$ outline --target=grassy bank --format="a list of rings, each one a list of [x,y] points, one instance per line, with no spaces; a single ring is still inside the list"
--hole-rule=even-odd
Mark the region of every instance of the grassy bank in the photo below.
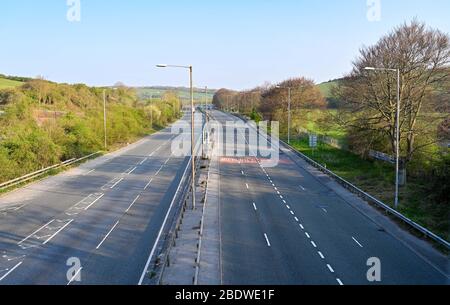
[[[394,167],[386,163],[373,160],[366,160],[357,155],[347,151],[337,149],[325,144],[319,144],[318,148],[314,150],[310,148],[307,139],[292,141],[294,148],[323,165],[338,175],[379,199],[393,207],[394,195],[394,186],[395,176]],[[408,217],[443,237],[448,239],[449,231],[448,222],[449,206],[444,204],[442,201],[438,202],[429,198],[429,182],[424,178],[419,178],[409,177],[408,185],[400,189],[400,211]]]
[[[18,81],[2,78],[0,78],[0,90],[3,89],[14,88],[23,85],[23,83]]]
[[[84,85],[72,85],[58,84],[42,81],[32,81],[14,89],[0,90],[0,142],[0,183],[73,158],[78,158],[104,149],[103,106],[103,89],[88,87]],[[139,101],[134,90],[125,88],[120,88],[116,90],[107,90],[107,118],[108,148],[112,150],[122,146],[165,126],[180,116],[180,103],[177,97],[173,95],[167,95],[151,103],[147,101]]]

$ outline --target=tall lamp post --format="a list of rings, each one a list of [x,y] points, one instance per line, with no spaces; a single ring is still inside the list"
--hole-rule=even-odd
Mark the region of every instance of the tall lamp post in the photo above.
[[[107,124],[106,103],[106,89],[104,89],[103,92],[103,102],[104,126],[104,148],[106,152],[107,150]]]
[[[194,147],[195,137],[194,132],[195,127],[194,123],[195,115],[194,98],[193,79],[193,65],[188,66],[176,65],[160,64],[156,66],[159,68],[175,68],[188,69],[189,71],[190,88],[191,110],[191,146],[192,168],[192,187],[191,185],[192,191],[192,206],[194,210],[196,208],[195,197],[195,160]]]
[[[395,208],[398,209],[399,203],[399,183],[400,185],[399,178],[400,156],[400,111],[401,107],[400,94],[400,69],[384,68],[366,67],[365,70],[374,71],[388,71],[397,73],[397,98],[396,121],[396,171],[395,194]]]

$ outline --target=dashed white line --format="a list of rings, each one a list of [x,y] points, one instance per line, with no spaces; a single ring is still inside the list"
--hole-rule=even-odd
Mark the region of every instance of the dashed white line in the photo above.
[[[249,186],[246,182],[246,188],[249,189]]]
[[[299,219],[296,217],[294,218],[296,222],[299,222]]]
[[[283,200],[283,203],[286,204],[287,204],[286,200]]]
[[[86,211],[93,205],[102,198],[104,197],[104,194],[101,194],[100,197],[99,197],[90,204],[84,209]]]
[[[150,185],[153,181],[153,177],[147,184],[144,188],[145,191]]]
[[[310,233],[305,232],[305,234],[309,240],[311,238],[309,234]]]
[[[114,189],[118,184],[124,180],[124,178],[122,178],[120,179],[110,187],[110,189]]]
[[[112,233],[119,223],[119,221],[117,221],[110,231],[109,231],[103,239],[98,245],[96,248],[97,249],[99,249],[109,236]]]
[[[292,208],[288,205],[286,205],[287,209],[291,210],[290,209]]]
[[[344,286],[343,282],[338,278],[335,280],[338,282],[340,286]]]
[[[320,259],[325,259],[324,255],[320,252],[322,251],[318,251],[318,255],[322,258]]]
[[[359,247],[363,248],[363,245],[354,237],[351,238],[355,241],[355,244],[356,242],[359,246]]]
[[[130,170],[127,174],[127,175],[131,175],[137,168],[138,167],[134,167],[134,168]]]
[[[285,198],[281,195],[280,194],[280,199],[284,199]]]
[[[12,268],[4,275],[0,278],[0,282],[1,281],[4,279],[16,269],[24,262],[21,262],[17,264]]]
[[[303,230],[304,230],[304,226],[301,224],[299,224],[300,228]]]
[[[311,245],[312,244],[314,248],[317,248],[317,246],[314,241],[311,241]]]
[[[253,203],[254,210],[257,211],[257,208],[255,203]]]
[[[268,237],[266,233],[265,232],[264,236],[266,240],[268,247],[271,247],[271,245]]]
[[[294,215],[296,214],[292,211],[289,212],[293,215]]]
[[[83,175],[86,176],[94,172],[96,170],[94,169],[93,169],[88,172]]]
[[[147,158],[146,158],[140,162],[140,165],[142,165],[149,159]]]
[[[333,268],[332,268],[330,264],[327,264],[327,266],[331,273],[334,273],[335,272]]]
[[[72,219],[51,236],[42,244],[45,245],[50,241],[58,234],[73,222],[74,220]]]
[[[241,170],[241,174],[244,175],[245,175],[243,170],[242,172]]]
[[[140,197],[140,195],[138,195],[131,204],[125,212],[128,213],[126,212],[130,212],[129,211],[136,202]]]
[[[67,285],[67,286],[71,285],[71,284],[75,279],[81,271],[83,269],[81,266],[70,280]]]
[[[302,186],[300,185],[299,187],[304,191],[306,191],[306,189]]]

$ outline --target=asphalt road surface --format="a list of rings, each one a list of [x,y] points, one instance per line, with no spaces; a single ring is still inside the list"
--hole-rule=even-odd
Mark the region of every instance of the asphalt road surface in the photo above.
[[[168,128],[115,153],[94,160],[61,174],[30,185],[0,197],[0,285],[19,284],[54,284],[58,285],[75,284],[138,284],[148,258],[182,175],[189,161],[189,157],[173,157],[171,147],[171,140],[175,137]]]
[[[291,284],[295,285],[324,284],[328,285],[369,284],[367,273],[372,265],[368,266],[368,260],[372,258],[379,259],[380,267],[381,284],[448,284],[447,276],[418,255],[403,243],[389,234],[345,201],[335,192],[327,187],[302,166],[300,158],[282,148],[278,166],[271,168],[261,167],[259,158],[220,158],[220,212],[222,279],[223,284]],[[215,111],[213,116],[223,124],[237,118]],[[235,137],[245,137],[248,142],[248,136],[241,132]]]

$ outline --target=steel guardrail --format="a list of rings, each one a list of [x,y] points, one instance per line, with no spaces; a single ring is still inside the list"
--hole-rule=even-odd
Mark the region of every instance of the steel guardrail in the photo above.
[[[450,244],[448,241],[415,222],[398,211],[394,209],[385,203],[364,191],[359,188],[353,184],[344,179],[333,172],[307,156],[300,152],[290,145],[282,140],[278,139],[280,143],[292,152],[306,161],[310,164],[333,178],[347,189],[353,193],[366,200],[378,206],[394,216],[422,234],[445,247],[448,250],[450,250]],[[248,120],[240,115],[233,115],[240,119],[247,122]],[[267,139],[271,141],[272,137],[268,134],[264,135]],[[258,134],[260,131],[258,128]]]
[[[92,157],[101,153],[102,152],[97,152],[87,156],[77,159],[74,158],[52,166],[31,173],[0,184],[0,191],[2,191],[17,185],[39,177],[45,174],[54,169],[57,169],[62,167],[66,167]]]

